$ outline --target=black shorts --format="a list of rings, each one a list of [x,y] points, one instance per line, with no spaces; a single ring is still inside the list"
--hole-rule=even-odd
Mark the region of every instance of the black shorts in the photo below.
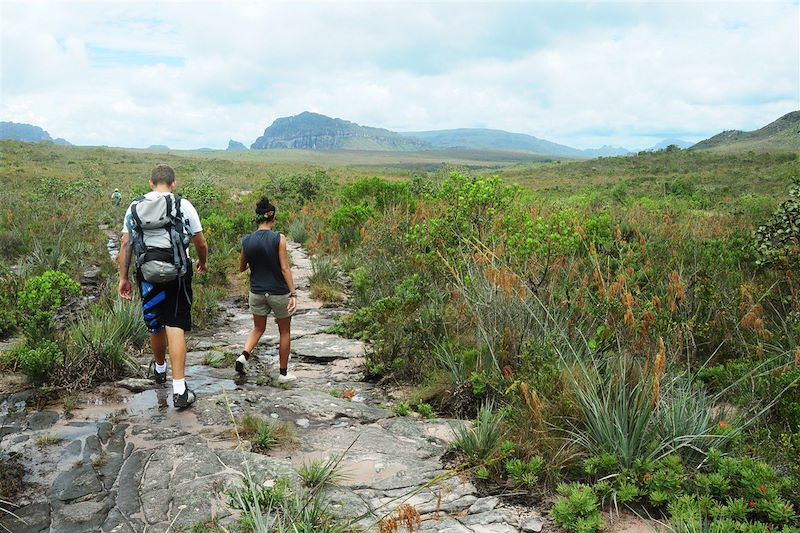
[[[191,331],[191,306],[193,297],[192,290],[192,268],[190,264],[186,275],[171,282],[160,284],[154,284],[143,280],[141,274],[137,272],[137,281],[142,299],[142,306],[143,318],[148,330],[152,334],[158,333],[165,327],[175,327],[187,331]]]

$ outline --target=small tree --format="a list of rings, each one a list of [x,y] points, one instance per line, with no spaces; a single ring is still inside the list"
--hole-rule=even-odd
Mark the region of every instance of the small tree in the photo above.
[[[774,212],[769,222],[759,227],[754,234],[757,246],[757,264],[761,266],[775,266],[786,269],[795,269],[800,268],[800,179],[795,177],[789,191],[790,198],[782,203]]]

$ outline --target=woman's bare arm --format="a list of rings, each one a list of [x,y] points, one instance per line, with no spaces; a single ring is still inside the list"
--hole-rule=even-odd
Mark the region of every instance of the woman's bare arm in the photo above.
[[[289,265],[287,252],[287,248],[285,236],[281,235],[279,247],[279,259],[281,271],[289,289],[291,295],[296,292],[292,275]]]

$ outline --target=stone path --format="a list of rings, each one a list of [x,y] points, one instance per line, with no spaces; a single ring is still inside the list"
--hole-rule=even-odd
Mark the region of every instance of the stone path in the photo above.
[[[14,394],[0,393],[0,451],[16,456],[26,466],[26,489],[17,502],[22,506],[15,511],[25,522],[1,516],[0,525],[13,532],[125,532],[202,531],[231,526],[238,516],[228,506],[226,492],[240,484],[247,467],[260,482],[286,477],[297,480],[296,468],[308,461],[346,452],[341,467],[348,478],[325,493],[330,510],[343,517],[362,517],[357,524],[367,531],[378,531],[378,521],[404,503],[412,504],[422,516],[421,531],[491,533],[554,530],[535,510],[507,506],[495,497],[480,498],[471,482],[445,473],[441,461],[451,434],[447,420],[393,417],[385,392],[362,380],[363,344],[324,332],[343,311],[323,308],[308,295],[309,259],[298,246],[290,246],[299,294],[298,311],[292,323],[292,360],[289,367],[299,378],[290,388],[276,387],[270,377],[277,372],[277,330],[271,320],[245,381],[236,381],[234,369],[208,366],[228,353],[238,354],[252,322],[243,298],[227,300],[223,325],[190,336],[186,381],[199,393],[194,407],[179,413],[171,407],[170,388],[156,388],[149,380],[134,379],[100,386],[81,396],[70,420],[64,417],[62,404],[36,411],[30,390]],[[298,444],[294,449],[274,450],[268,455],[251,452],[247,442],[240,448],[232,433],[231,412],[237,417],[249,412],[292,424]],[[443,479],[428,488],[419,488],[443,475]]]

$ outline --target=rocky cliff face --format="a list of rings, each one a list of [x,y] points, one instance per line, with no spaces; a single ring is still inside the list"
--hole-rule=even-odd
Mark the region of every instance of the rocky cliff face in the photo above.
[[[388,130],[363,126],[347,121],[309,112],[305,112],[295,116],[279,118],[251,145],[251,149],[270,149],[279,148],[325,150],[347,149],[352,150],[377,150],[400,151],[422,150],[430,148],[430,144],[415,138],[409,138]]]
[[[53,140],[48,132],[37,126],[22,123],[6,122],[0,122],[0,139],[8,139],[26,142],[33,142],[35,143]]]
[[[249,149],[242,143],[231,139],[229,142],[227,149],[229,151],[241,151]]]

